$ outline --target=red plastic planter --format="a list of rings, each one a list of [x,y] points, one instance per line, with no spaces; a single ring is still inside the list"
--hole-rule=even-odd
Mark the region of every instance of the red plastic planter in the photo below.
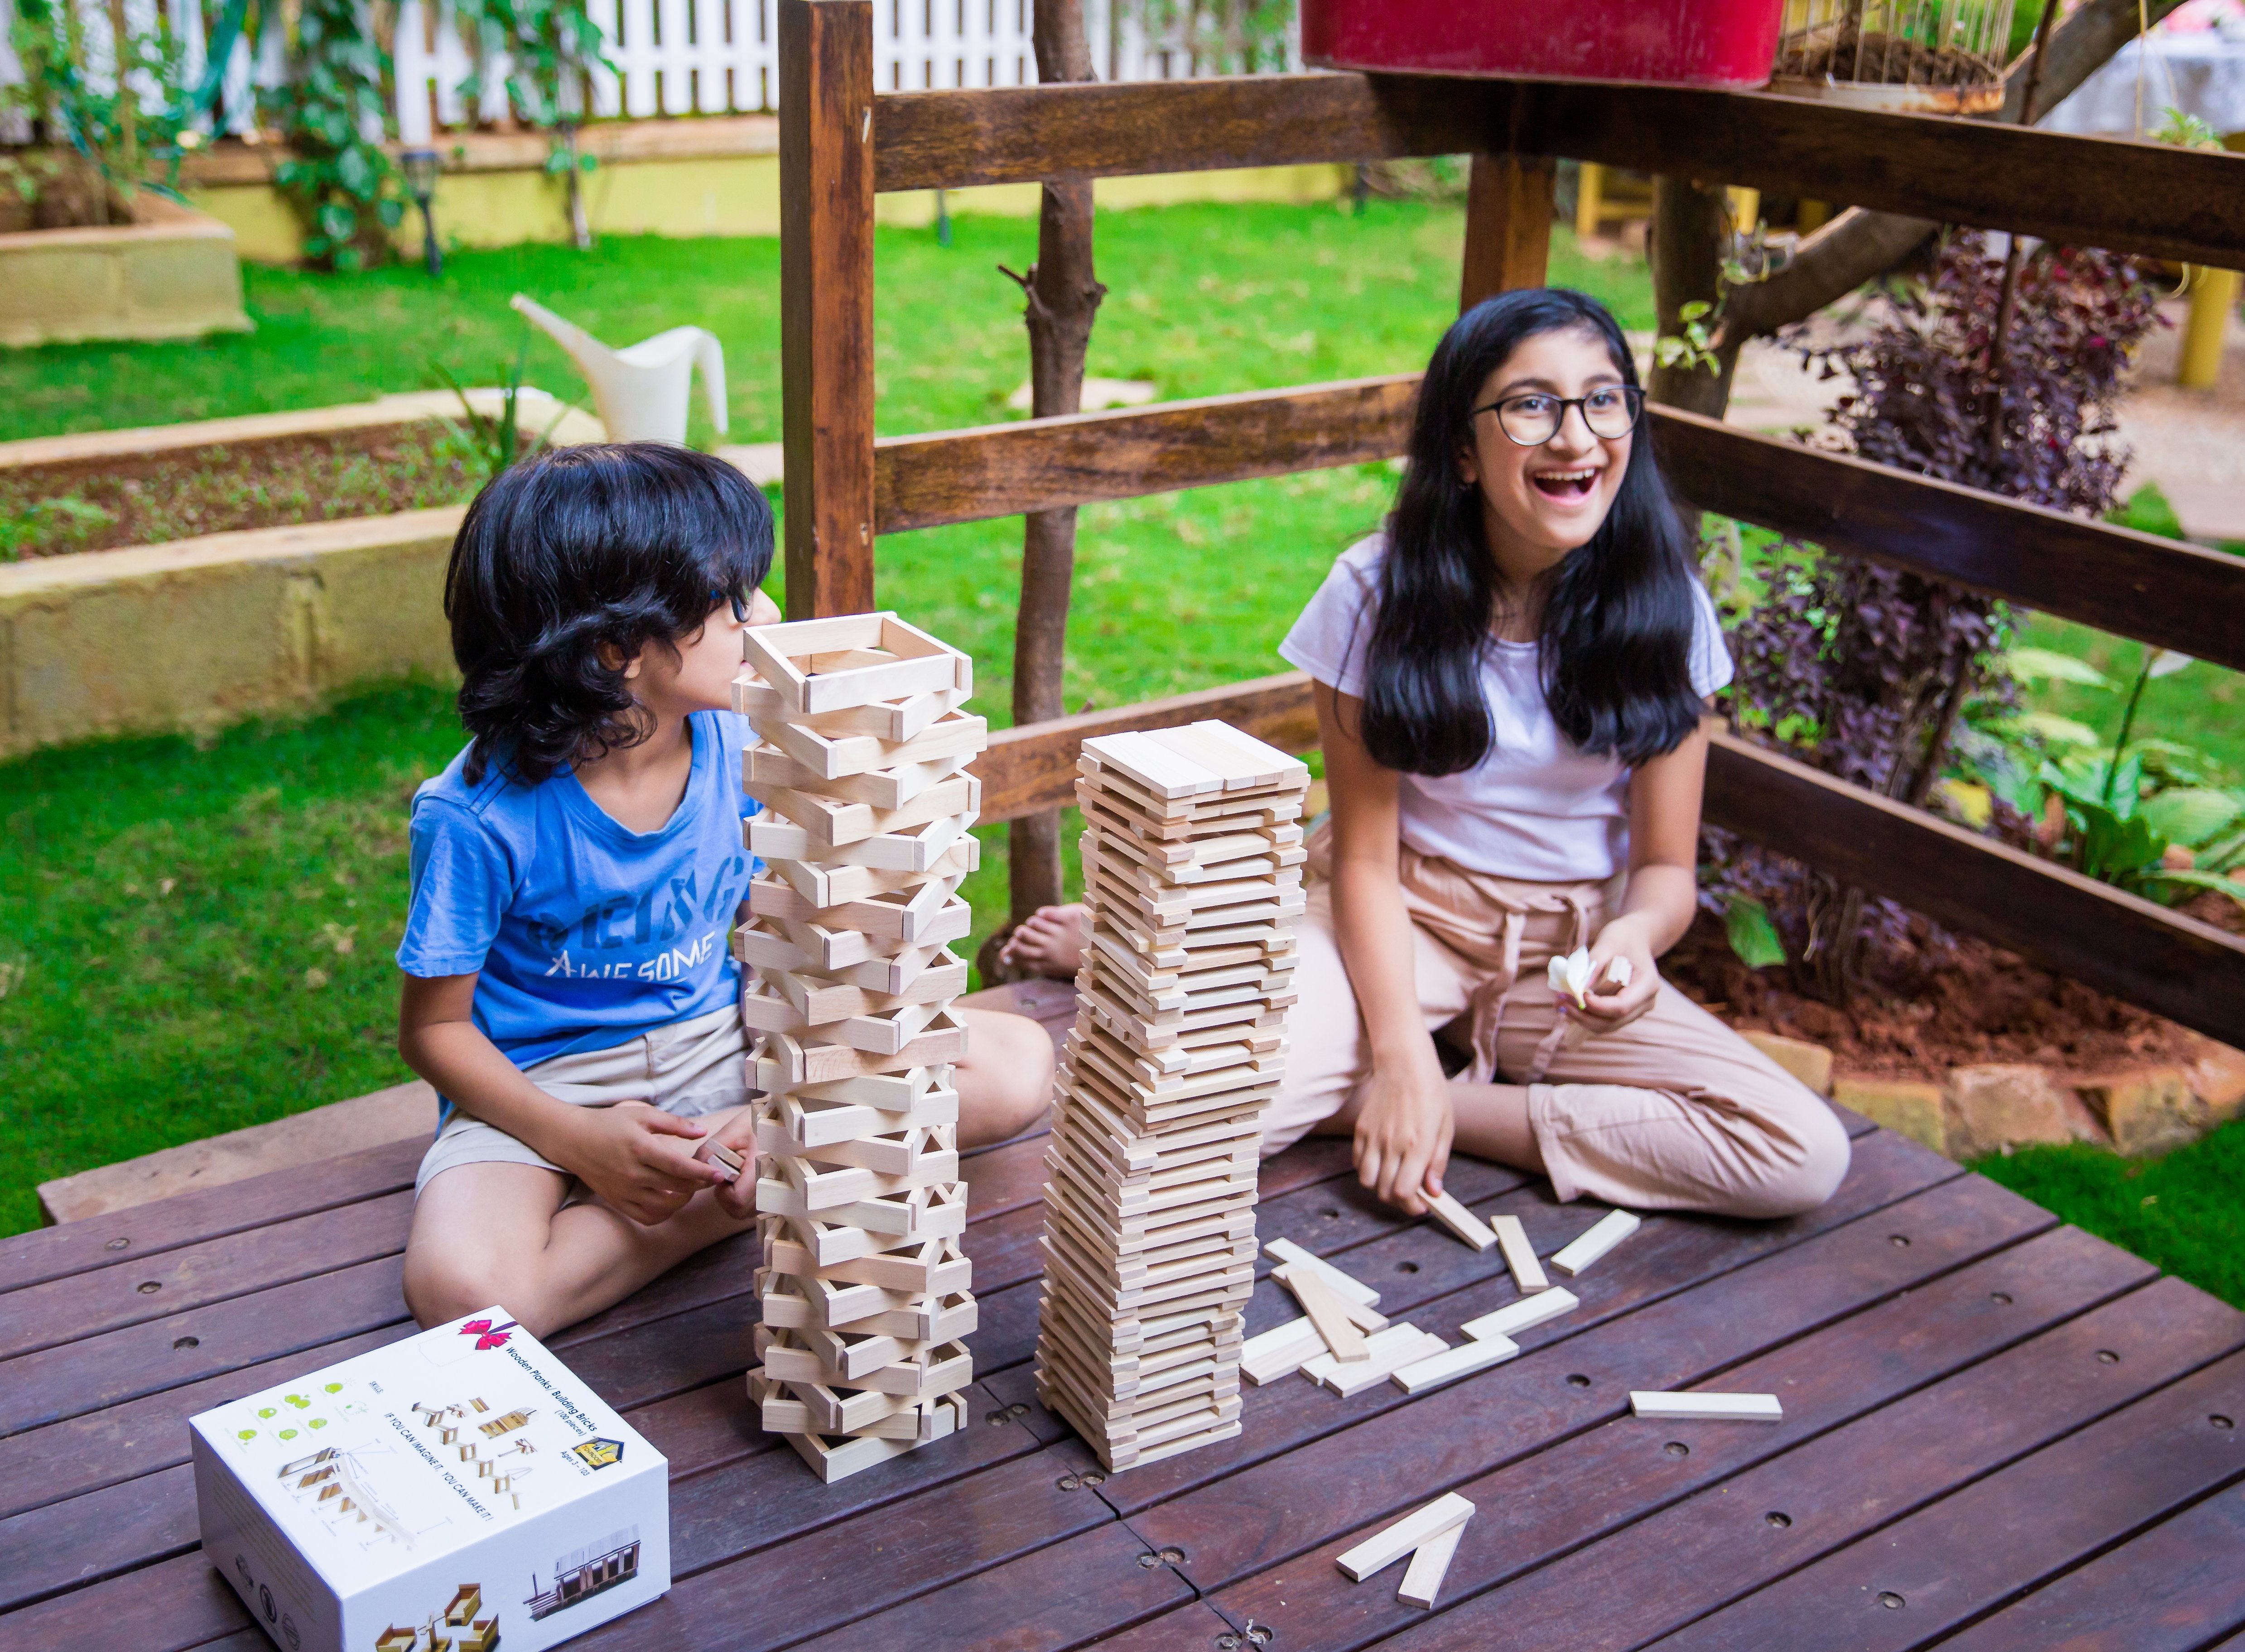
[[[1320,67],[1493,77],[1647,82],[1732,88],[1760,86],[1769,79],[1785,0],[1302,0],[1302,37],[1305,59]]]

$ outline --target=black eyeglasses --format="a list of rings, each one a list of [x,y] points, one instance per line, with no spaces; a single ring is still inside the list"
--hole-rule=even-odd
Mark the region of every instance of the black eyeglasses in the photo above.
[[[1516,446],[1533,447],[1546,444],[1558,434],[1569,408],[1579,410],[1585,426],[1595,437],[1615,440],[1630,434],[1640,418],[1645,392],[1637,387],[1617,385],[1598,388],[1574,399],[1560,397],[1543,392],[1532,392],[1505,397],[1471,410],[1469,420],[1492,410],[1497,413],[1501,430]]]
[[[749,614],[749,599],[746,592],[737,590],[729,592],[713,589],[709,592],[712,607],[722,602],[729,602],[736,623],[745,623]]]

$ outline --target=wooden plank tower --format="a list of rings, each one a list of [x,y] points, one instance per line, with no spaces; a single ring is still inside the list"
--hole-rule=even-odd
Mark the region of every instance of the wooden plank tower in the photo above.
[[[1065,1052],[1060,1103],[1047,1159],[1045,1256],[1036,1376],[1040,1397],[1087,1439],[1110,1469],[1125,1468],[1237,1434],[1244,1306],[1253,1285],[1255,1203],[1262,1114],[1281,1077],[1293,953],[1292,920],[1303,909],[1300,813],[1308,776],[1304,763],[1219,721],[1086,740],[1076,788],[1088,827],[1081,841],[1089,931],[1078,976],[1078,1016]]]
[[[819,619],[750,630],[734,701],[760,736],[744,755],[744,786],[766,809],[749,823],[749,846],[764,860],[734,944],[745,966],[741,1013],[751,1036],[763,1266],[756,1277],[763,1310],[748,1384],[766,1429],[783,1433],[828,1482],[961,1429],[973,1361],[961,1339],[977,1323],[963,1249],[967,1188],[960,1179],[952,1064],[965,1050],[965,1031],[948,1012],[968,972],[946,944],[970,932],[970,911],[955,890],[976,863],[980,782],[962,770],[986,743],[986,721],[958,709],[973,688],[969,659],[888,613]]]

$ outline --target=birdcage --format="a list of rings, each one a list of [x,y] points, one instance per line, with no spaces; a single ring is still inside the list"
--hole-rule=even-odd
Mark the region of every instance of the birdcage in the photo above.
[[[1771,90],[1865,107],[1957,114],[1983,112],[2000,106],[2014,0],[1787,0]]]

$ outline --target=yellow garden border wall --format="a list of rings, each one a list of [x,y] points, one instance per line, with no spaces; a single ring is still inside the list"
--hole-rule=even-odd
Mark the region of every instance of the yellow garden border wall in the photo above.
[[[144,192],[136,204],[138,222],[112,227],[21,231],[0,234],[0,345],[25,346],[97,340],[153,340],[195,337],[213,331],[248,331],[234,230],[220,220]]]
[[[47,559],[0,567],[0,756],[102,735],[208,730],[254,714],[309,706],[333,689],[416,672],[447,677],[454,671],[441,602],[444,565],[465,507],[452,506],[392,515],[214,535],[159,545]]]
[[[584,129],[583,147],[601,163],[582,179],[588,220],[596,234],[777,235],[778,232],[777,120],[770,116],[603,123]],[[451,134],[437,146],[447,159],[435,200],[438,233],[448,240],[478,247],[567,240],[570,232],[565,183],[543,170],[550,146],[538,135]],[[277,148],[230,146],[192,158],[182,169],[182,185],[197,208],[233,228],[241,256],[264,263],[291,263],[299,258],[301,227],[270,177],[287,152]],[[1351,171],[1343,166],[1312,165],[1097,179],[1095,201],[1110,209],[1204,200],[1306,202],[1333,199],[1347,189]],[[1035,185],[1006,185],[950,192],[953,213],[1034,216],[1040,195]],[[882,194],[876,206],[879,222],[923,227],[936,220],[933,192]],[[402,253],[418,257],[423,239],[419,213],[410,210],[397,240]]]

